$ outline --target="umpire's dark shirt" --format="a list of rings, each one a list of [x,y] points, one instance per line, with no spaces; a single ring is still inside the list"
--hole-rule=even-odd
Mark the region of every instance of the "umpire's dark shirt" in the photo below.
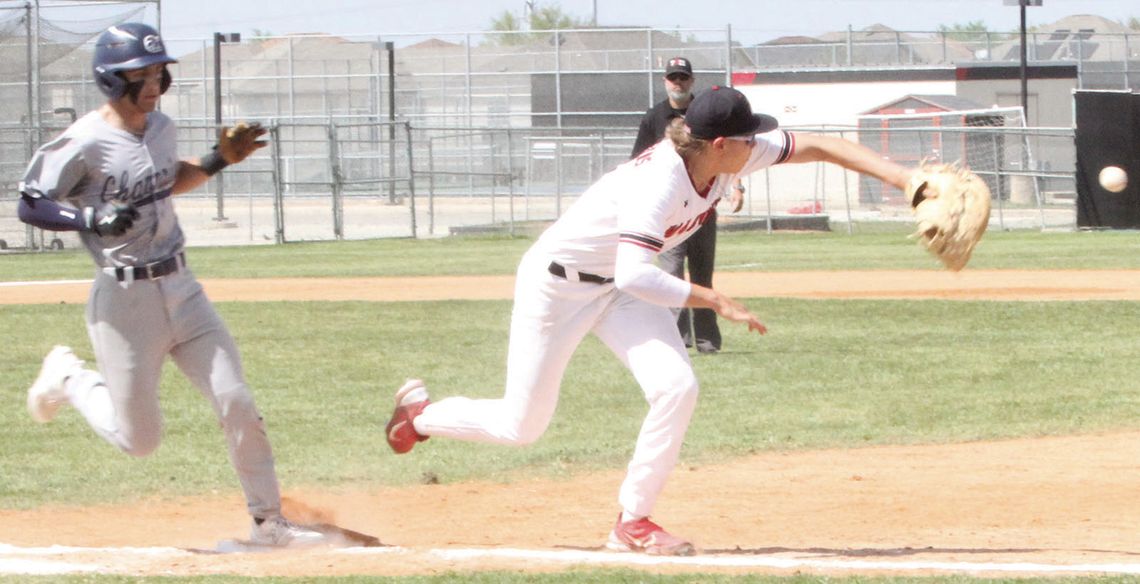
[[[672,107],[669,100],[665,99],[648,110],[641,120],[638,133],[631,156],[633,158],[662,139],[671,121],[675,118],[684,116],[687,108],[677,109]]]

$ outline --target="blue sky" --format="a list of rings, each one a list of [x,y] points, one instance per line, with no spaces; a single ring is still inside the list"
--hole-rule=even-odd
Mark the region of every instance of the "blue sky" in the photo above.
[[[939,25],[983,20],[994,31],[1017,30],[1019,23],[1019,8],[1003,5],[1003,0],[712,0],[689,2],[677,0],[537,0],[540,6],[556,4],[565,12],[588,21],[596,12],[599,26],[650,26],[669,29],[723,29],[731,23],[735,39],[751,44],[786,35],[814,35],[853,27],[859,29],[878,22],[899,30],[936,30]],[[507,10],[521,14],[525,0],[162,0],[162,28],[167,39],[211,38],[213,32],[238,32],[249,36],[255,29],[276,34],[318,32],[345,35],[381,35],[390,33],[476,32],[488,29],[492,19]],[[1117,21],[1140,16],[1140,0],[1043,0],[1044,6],[1027,8],[1028,25],[1045,24],[1071,14],[1097,14]]]

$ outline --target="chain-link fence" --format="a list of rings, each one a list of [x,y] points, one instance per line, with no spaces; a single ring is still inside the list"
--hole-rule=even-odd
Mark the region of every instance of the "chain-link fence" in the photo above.
[[[877,26],[858,31],[852,30],[826,34],[819,39],[799,37],[780,43],[760,44],[740,49],[752,67],[759,69],[805,69],[867,67],[906,67],[971,63],[1020,62],[1020,37],[1016,33],[901,31]],[[1125,89],[1140,90],[1140,33],[1097,17],[1084,15],[1074,24],[1059,24],[1048,31],[1027,32],[1026,52],[1028,60],[1036,63],[1072,63],[1078,67],[1080,87],[1086,89]]]
[[[240,165],[230,168],[198,190],[175,199],[181,223],[191,245],[240,245],[320,240],[441,236],[456,233],[490,231],[505,233],[531,232],[560,216],[590,184],[628,158],[635,134],[624,128],[597,128],[563,132],[554,129],[464,128],[420,128],[404,123],[277,124],[271,128],[271,144]],[[924,160],[967,163],[990,184],[994,199],[993,226],[1004,229],[1072,228],[1075,224],[1075,193],[1073,159],[1046,171],[1032,164],[1034,148],[1072,151],[1072,130],[979,125],[945,126],[898,126],[851,128],[792,128],[796,132],[822,133],[856,141],[908,165]],[[911,221],[911,210],[898,190],[827,163],[779,165],[747,177],[745,206],[740,214],[724,216],[724,224],[776,230],[784,222],[857,233],[864,222]],[[9,246],[36,249],[79,245],[75,234],[52,234],[26,228],[15,219],[14,200],[0,211],[0,235]],[[204,152],[212,142],[213,125],[180,127],[182,155]]]
[[[732,81],[737,72],[793,72],[834,69],[873,71],[1019,60],[1019,41],[1011,34],[904,32],[881,27],[779,39],[748,47],[736,40],[757,32],[727,26],[716,29],[599,29],[490,33],[485,32],[356,36],[301,35],[246,38],[232,44],[213,39],[167,39],[167,49],[180,60],[162,109],[181,124],[181,155],[200,155],[213,143],[217,121],[257,120],[273,128],[272,147],[177,202],[191,244],[258,243],[315,239],[442,235],[457,230],[523,226],[556,218],[589,183],[627,158],[641,113],[664,97],[660,76],[667,58],[687,55],[696,66],[697,89]],[[0,6],[0,161],[0,239],[5,247],[37,249],[74,245],[73,238],[31,231],[14,220],[15,187],[33,149],[104,99],[90,80],[90,41],[108,24],[124,20],[155,21],[154,2],[110,2],[102,14],[75,19],[67,3],[37,12],[42,3]],[[968,161],[993,182],[998,221],[1047,227],[1073,224],[1073,145],[1071,128],[1005,128],[965,130],[960,138],[986,152],[985,144],[1027,142],[1033,157],[1003,156],[989,169]],[[745,219],[826,214],[833,221],[887,220],[907,215],[892,197],[828,166],[779,167],[750,178]],[[1079,88],[1140,88],[1140,35],[1108,22],[1089,30],[1079,23],[1028,34],[1030,60],[1077,64]],[[953,158],[931,139],[950,140],[949,134],[924,131],[920,121],[889,128],[894,143],[888,149],[870,128],[816,128],[863,142],[891,156]]]

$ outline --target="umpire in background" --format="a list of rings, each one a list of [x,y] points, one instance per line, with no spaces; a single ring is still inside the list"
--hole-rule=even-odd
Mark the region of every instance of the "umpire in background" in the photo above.
[[[672,119],[684,116],[693,97],[694,77],[691,62],[685,57],[674,57],[667,62],[663,83],[668,98],[653,106],[643,116],[631,156],[633,158],[662,139]],[[708,221],[686,241],[678,246],[659,255],[658,262],[663,270],[679,278],[684,278],[685,260],[688,259],[689,278],[692,283],[711,288],[715,257],[717,214],[714,210]],[[720,350],[722,341],[715,311],[708,309],[695,309],[681,308],[678,315],[678,327],[686,347],[696,347],[700,353],[714,353]],[[738,182],[731,191],[729,198],[733,213],[742,207],[744,187]]]

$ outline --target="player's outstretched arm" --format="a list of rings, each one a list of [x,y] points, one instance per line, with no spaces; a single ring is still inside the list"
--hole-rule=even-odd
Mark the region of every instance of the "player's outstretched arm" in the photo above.
[[[257,123],[249,124],[242,122],[232,127],[224,127],[220,130],[218,142],[210,152],[202,157],[183,159],[180,164],[173,191],[177,194],[192,190],[204,183],[211,177],[230,165],[239,163],[259,149],[269,144],[260,139],[269,131]]]
[[[720,316],[728,320],[747,324],[749,330],[764,334],[768,331],[766,327],[745,307],[737,301],[713,289],[693,284],[689,299],[684,306],[690,308],[711,308]]]
[[[204,169],[202,159],[196,158],[188,158],[180,160],[172,192],[175,194],[180,194],[193,190],[208,181],[212,175]]]
[[[829,136],[795,133],[795,152],[789,157],[788,162],[796,163],[822,161],[835,164],[856,172],[874,177],[900,189],[905,189],[914,171],[890,161],[870,149],[849,140]]]

